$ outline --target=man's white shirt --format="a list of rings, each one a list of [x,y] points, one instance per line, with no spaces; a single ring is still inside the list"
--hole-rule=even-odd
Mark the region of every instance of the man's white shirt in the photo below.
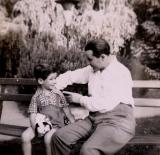
[[[81,96],[80,99],[80,104],[90,111],[94,112],[98,111],[102,113],[112,110],[114,108],[120,103],[128,104],[133,106],[134,108],[134,102],[132,94],[133,81],[132,80],[130,72],[124,65],[117,61],[116,57],[104,70],[100,71],[94,72],[91,66],[89,66],[73,71],[68,71],[65,73],[60,75],[56,80],[56,86],[59,90],[63,89],[68,86],[66,85],[71,85],[74,83],[84,84],[88,83],[88,96]]]

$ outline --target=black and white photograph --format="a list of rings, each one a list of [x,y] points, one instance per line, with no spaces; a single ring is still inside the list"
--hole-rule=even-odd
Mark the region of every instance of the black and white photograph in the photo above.
[[[0,155],[160,155],[160,0],[0,0]]]

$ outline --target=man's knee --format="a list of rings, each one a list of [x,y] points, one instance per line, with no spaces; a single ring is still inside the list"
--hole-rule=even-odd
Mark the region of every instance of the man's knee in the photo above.
[[[60,140],[58,139],[62,139],[61,132],[60,133],[58,129],[52,136],[51,138],[54,143],[56,143],[56,142]]]
[[[54,142],[63,141],[65,143],[66,140],[65,133],[60,130],[57,130],[52,136],[52,141]]]
[[[98,154],[98,151],[97,150],[91,146],[92,145],[86,144],[84,143],[81,148],[80,151],[80,155],[89,155],[93,154],[94,155],[95,153],[92,152],[97,152],[96,154],[99,155]]]
[[[72,138],[68,135],[70,134],[66,134],[65,132],[61,130],[58,130],[53,134],[52,139],[53,144],[54,143],[59,142],[63,142],[63,143],[68,145],[72,144]]]
[[[92,145],[85,144],[81,147],[80,154],[81,155],[101,155],[102,153],[100,150],[96,148],[91,146]],[[109,152],[105,152],[105,155],[113,155],[114,153]]]

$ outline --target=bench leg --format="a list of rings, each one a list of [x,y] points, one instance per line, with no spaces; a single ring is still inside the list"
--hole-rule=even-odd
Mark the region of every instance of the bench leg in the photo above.
[[[157,155],[160,155],[160,145],[156,145]]]
[[[0,101],[0,119],[1,121],[1,117],[3,108],[3,103],[4,102]]]

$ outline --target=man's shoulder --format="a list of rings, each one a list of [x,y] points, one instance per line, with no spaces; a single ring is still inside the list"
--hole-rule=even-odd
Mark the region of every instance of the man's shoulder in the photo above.
[[[92,69],[91,65],[88,65],[82,68],[76,69],[78,70],[91,71],[93,71],[93,67]]]
[[[122,63],[123,62],[117,61],[117,63],[119,67],[127,72],[130,72],[129,68]]]
[[[121,73],[121,75],[126,76],[124,75],[129,75],[130,77],[131,73],[130,70],[128,69],[130,68],[128,68],[122,63],[118,61],[117,66],[117,71],[116,71],[118,74]]]

